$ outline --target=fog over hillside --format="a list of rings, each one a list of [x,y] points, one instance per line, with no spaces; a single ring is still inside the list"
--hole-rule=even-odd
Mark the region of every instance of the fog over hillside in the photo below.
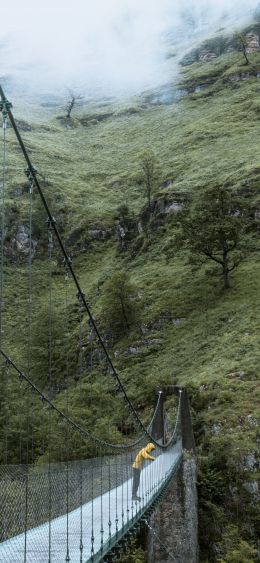
[[[174,76],[179,58],[197,41],[220,28],[236,27],[251,18],[259,0],[249,0],[245,3],[240,0],[159,0],[97,0],[93,3],[89,0],[76,0],[72,3],[67,0],[47,0],[35,3],[31,0],[10,0],[1,9],[2,23],[0,33],[1,62],[0,75],[10,77],[27,90],[47,92],[61,92],[67,88],[78,89],[86,95],[114,95],[131,94],[166,82]],[[166,55],[170,45],[177,55],[169,60]]]

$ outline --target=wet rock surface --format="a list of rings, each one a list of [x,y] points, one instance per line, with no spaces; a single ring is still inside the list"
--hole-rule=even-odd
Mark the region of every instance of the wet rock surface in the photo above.
[[[184,460],[177,474],[173,479],[167,491],[167,493],[154,512],[150,520],[150,524],[160,539],[162,543],[166,546],[167,550],[159,543],[154,535],[150,531],[147,538],[148,556],[149,563],[170,563],[173,559],[179,563],[198,563],[198,526],[197,503],[196,479],[197,471],[195,457],[190,456]]]

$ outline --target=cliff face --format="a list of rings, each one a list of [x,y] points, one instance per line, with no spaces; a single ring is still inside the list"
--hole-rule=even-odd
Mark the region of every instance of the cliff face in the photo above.
[[[164,563],[170,563],[173,555],[175,561],[179,563],[198,563],[199,558],[198,537],[198,508],[196,484],[197,478],[197,466],[196,459],[189,454],[184,455],[184,460],[177,473],[170,485],[165,496],[153,514],[150,519],[150,524],[155,533],[150,531],[148,535],[147,544],[148,559],[149,563],[157,562]]]

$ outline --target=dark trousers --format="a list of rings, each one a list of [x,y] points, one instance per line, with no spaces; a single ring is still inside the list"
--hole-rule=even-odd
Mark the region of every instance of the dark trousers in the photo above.
[[[137,493],[140,482],[141,469],[133,468],[133,481],[132,492],[132,496],[134,499],[137,495]]]

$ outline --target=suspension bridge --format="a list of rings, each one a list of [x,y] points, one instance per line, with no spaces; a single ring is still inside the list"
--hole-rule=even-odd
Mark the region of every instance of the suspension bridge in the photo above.
[[[2,408],[1,429],[0,502],[0,562],[35,562],[96,562],[113,558],[113,550],[133,532],[148,516],[162,497],[181,462],[183,447],[191,433],[191,428],[187,429],[187,394],[181,389],[174,389],[176,398],[167,428],[164,407],[165,393],[159,392],[157,402],[148,422],[144,423],[127,392],[109,354],[107,344],[101,335],[53,215],[12,113],[12,107],[0,86],[0,108],[3,119],[3,171],[1,187],[1,277],[0,340]],[[15,307],[15,303],[8,304],[6,285],[15,285],[15,292],[19,291],[19,272],[16,278],[17,265],[9,265],[7,216],[8,206],[8,181],[11,177],[11,162],[8,166],[8,148],[15,140],[26,163],[26,222],[28,237],[26,253],[26,290],[24,300],[25,314],[23,319],[26,337],[21,337],[22,354],[12,340],[12,317],[7,307]],[[32,353],[35,324],[39,317],[39,292],[35,285],[37,275],[35,263],[33,233],[33,209],[36,193],[46,214],[46,239],[42,246],[46,253],[48,265],[44,287],[48,288],[46,357],[48,362],[45,382],[38,381]],[[109,432],[93,432],[84,415],[86,401],[92,404],[93,389],[98,377],[123,420],[115,441],[111,440]],[[57,288],[54,282],[54,272],[57,263],[63,263],[64,273],[62,277],[63,345],[66,350],[64,362],[63,405],[56,401],[53,376],[55,369],[54,308],[57,302]],[[78,350],[76,359],[70,360],[71,307],[77,310]],[[144,451],[148,443],[155,447],[152,459],[143,454],[138,469],[137,493],[133,493],[133,465],[139,453]],[[77,409],[70,408],[68,387],[72,369],[78,371],[76,386],[78,400]],[[131,420],[131,435],[122,429],[124,420]],[[20,327],[15,327],[18,339]]]

